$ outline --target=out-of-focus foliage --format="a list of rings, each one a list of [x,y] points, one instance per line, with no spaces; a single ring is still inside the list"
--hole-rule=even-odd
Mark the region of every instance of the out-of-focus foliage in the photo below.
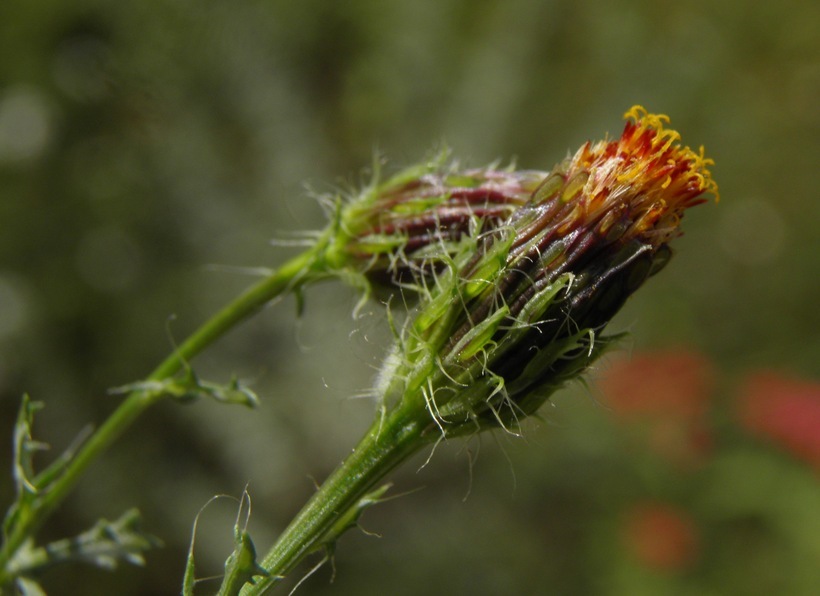
[[[34,432],[60,452],[88,421],[100,421],[119,399],[106,389],[139,380],[196,324],[246,285],[249,276],[233,266],[273,267],[291,253],[268,242],[323,225],[323,214],[302,183],[321,191],[358,184],[376,148],[398,165],[416,162],[443,139],[470,166],[515,156],[520,167],[548,169],[586,139],[621,131],[621,113],[635,102],[669,115],[687,144],[707,146],[723,200],[688,213],[672,264],[631,301],[619,322],[633,331],[636,351],[689,345],[683,363],[640,359],[627,378],[622,404],[656,403],[647,412],[599,406],[618,383],[566,393],[524,440],[482,438],[480,457],[469,472],[479,441],[440,449],[423,471],[412,464],[396,477],[397,491],[428,488],[372,509],[361,522],[384,538],[344,537],[338,545],[336,582],[320,571],[300,589],[316,594],[477,594],[532,593],[613,594],[814,594],[820,591],[817,450],[792,436],[818,426],[790,427],[772,404],[784,398],[800,420],[816,418],[816,386],[805,380],[820,378],[820,250],[817,157],[820,152],[820,8],[811,0],[742,4],[729,0],[614,3],[520,0],[226,2],[181,0],[107,1],[5,0],[0,8],[0,435],[9,438],[22,392],[47,403]],[[352,322],[353,291],[325,288],[308,290],[306,318],[296,323],[291,301],[275,305],[193,364],[202,377],[226,382],[235,371],[263,400],[257,414],[208,403],[162,405],[146,417],[98,464],[41,535],[43,541],[71,534],[137,505],[147,529],[166,541],[141,570],[56,569],[42,580],[51,593],[118,594],[174,593],[182,580],[188,536],[198,509],[215,493],[237,494],[249,483],[254,508],[249,529],[263,551],[313,489],[309,475],[320,479],[343,457],[373,415],[371,401],[347,399],[367,390],[389,334],[381,306]],[[221,501],[201,517],[196,548],[198,571],[217,574],[231,548],[235,511]],[[0,476],[2,503],[11,498],[11,455],[3,451],[10,473]]]

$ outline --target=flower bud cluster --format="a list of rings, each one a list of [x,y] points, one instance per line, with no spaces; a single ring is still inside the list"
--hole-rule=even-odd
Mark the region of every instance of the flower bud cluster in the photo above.
[[[679,234],[679,224],[685,210],[704,201],[704,192],[718,193],[708,168],[712,161],[677,143],[677,132],[663,128],[668,119],[636,107],[625,114],[629,119],[619,139],[585,144],[574,155],[540,178],[527,200],[501,222],[456,233],[427,229],[453,242],[458,237],[458,247],[433,278],[418,277],[416,286],[423,298],[415,314],[398,336],[396,345],[382,372],[379,388],[387,406],[423,410],[443,435],[452,436],[499,425],[513,431],[521,418],[533,413],[556,389],[585,370],[613,341],[600,333],[630,295],[669,260],[668,242]]]

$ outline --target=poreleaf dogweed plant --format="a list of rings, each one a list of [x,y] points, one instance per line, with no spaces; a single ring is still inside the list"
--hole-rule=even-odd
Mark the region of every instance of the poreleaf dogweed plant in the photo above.
[[[710,159],[676,143],[679,134],[663,127],[668,119],[635,107],[626,114],[629,119],[620,138],[586,145],[543,177],[527,202],[495,228],[462,236],[459,250],[446,258],[444,271],[415,281],[420,301],[406,325],[395,333],[395,344],[376,382],[381,405],[374,423],[349,458],[328,478],[261,563],[270,575],[242,593],[258,594],[288,572],[308,552],[331,545],[343,528],[338,526],[339,512],[359,511],[361,500],[387,472],[422,447],[448,438],[499,428],[517,434],[521,419],[534,413],[557,389],[578,376],[618,338],[602,334],[606,325],[631,294],[670,260],[669,241],[679,234],[679,224],[686,209],[703,202],[705,192],[718,193],[709,171]]]
[[[411,292],[418,297],[406,322],[394,331],[394,344],[373,388],[380,401],[375,420],[353,452],[324,483],[260,562],[247,533],[237,531],[236,549],[229,560],[220,594],[259,594],[271,588],[311,552],[332,550],[336,540],[387,489],[376,486],[390,471],[414,453],[442,440],[495,428],[518,435],[521,421],[535,412],[559,387],[580,376],[619,336],[603,333],[607,324],[631,294],[670,260],[669,243],[677,234],[685,210],[704,201],[704,193],[718,194],[704,155],[679,144],[677,132],[664,127],[668,120],[636,106],[626,113],[628,121],[620,138],[586,144],[550,172],[487,169],[463,171],[440,161],[405,171],[385,182],[373,184],[352,200],[330,199],[331,222],[307,250],[258,283],[193,334],[146,381],[128,386],[124,404],[80,449],[39,475],[30,468],[32,402],[26,401],[18,424],[17,477],[18,497],[5,522],[5,543],[0,555],[4,583],[28,581],[34,570],[31,536],[78,479],[83,470],[147,407],[164,397],[210,396],[222,401],[255,404],[255,396],[234,382],[225,387],[198,381],[187,362],[239,321],[285,291],[299,291],[307,282],[336,277],[366,288],[375,280],[396,292]],[[132,523],[133,532],[111,547],[112,558],[135,557],[151,543]],[[193,592],[193,566],[190,560],[183,592]]]

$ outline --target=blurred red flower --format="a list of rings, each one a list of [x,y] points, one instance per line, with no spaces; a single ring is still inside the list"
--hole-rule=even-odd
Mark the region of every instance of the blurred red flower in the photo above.
[[[680,464],[696,464],[711,450],[712,440],[707,418],[714,381],[714,372],[710,362],[702,355],[683,349],[645,353],[613,360],[610,367],[599,377],[599,386],[603,392],[603,401],[619,419],[643,428],[647,440],[652,448],[670,460]]]
[[[639,418],[649,416],[675,417],[689,420],[701,418],[706,413],[713,382],[713,370],[708,360],[701,355],[684,349],[638,354],[631,357],[614,359],[609,370],[605,371],[601,379],[601,385],[607,397],[607,404],[619,415],[625,418]]]
[[[635,505],[626,513],[621,528],[621,538],[632,555],[642,564],[656,570],[670,572],[682,571],[691,567],[697,559],[700,544],[699,535],[694,521],[687,512],[672,505],[660,502],[649,501]]]
[[[741,424],[752,433],[784,448],[809,463],[820,472],[820,383],[789,378],[774,372],[765,371],[752,374],[742,386],[737,403]]]

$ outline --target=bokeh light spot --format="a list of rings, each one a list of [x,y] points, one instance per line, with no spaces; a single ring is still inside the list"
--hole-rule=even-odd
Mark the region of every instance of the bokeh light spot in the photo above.
[[[42,95],[29,88],[17,87],[10,90],[0,97],[0,163],[25,161],[39,157],[47,147],[52,134],[51,119],[48,106]]]

